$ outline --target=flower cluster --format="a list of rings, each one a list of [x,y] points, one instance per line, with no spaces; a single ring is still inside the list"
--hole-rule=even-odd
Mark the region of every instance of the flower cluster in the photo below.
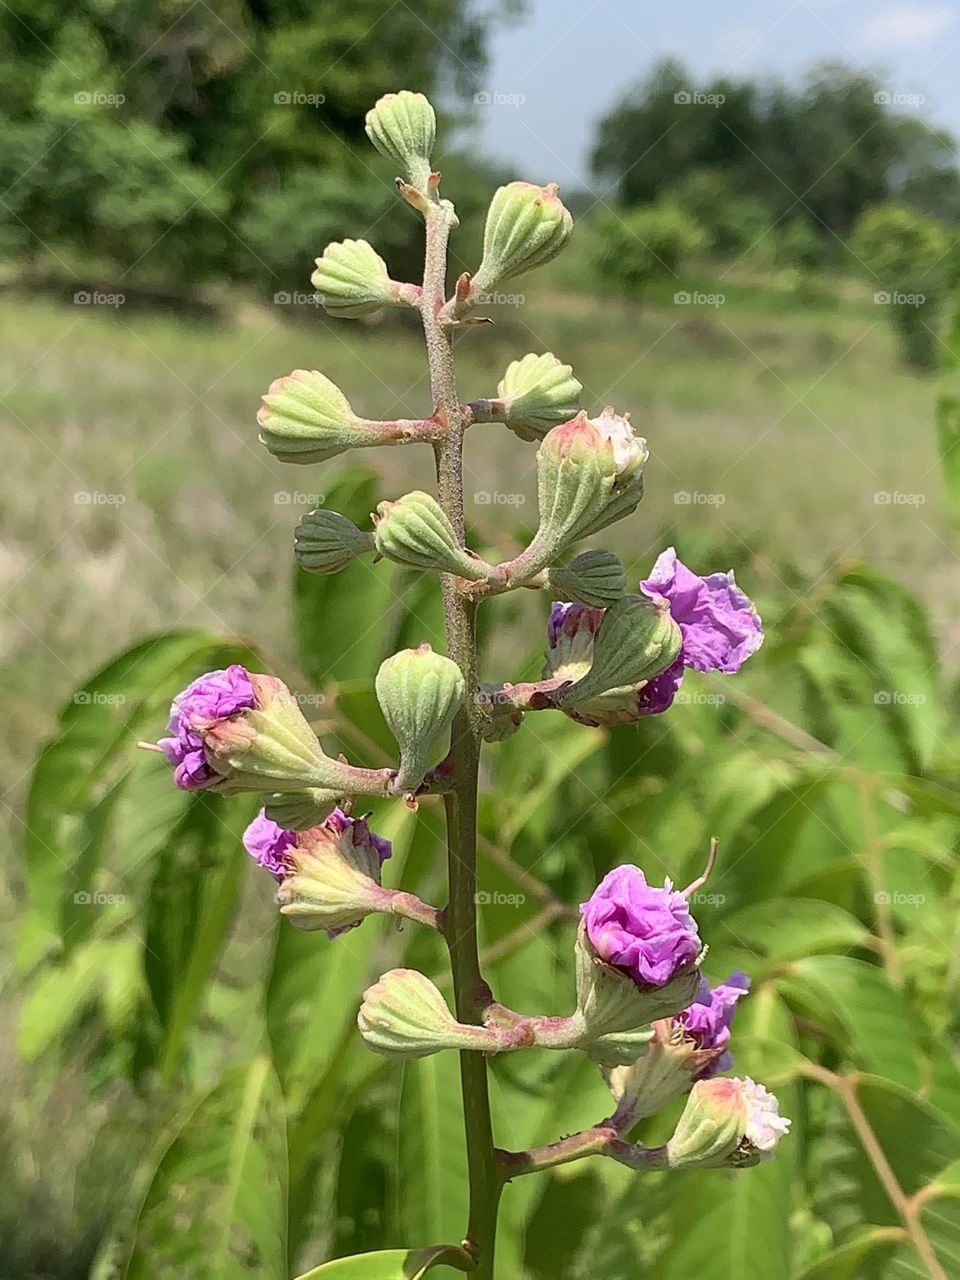
[[[452,333],[499,283],[531,270],[562,251],[573,224],[554,184],[509,183],[495,192],[488,212],[481,263],[445,297],[445,245],[458,220],[432,163],[436,116],[424,96],[405,91],[383,97],[367,115],[367,135],[397,167],[399,195],[426,221],[428,248],[423,285],[395,281],[373,245],[351,238],[325,248],[312,278],[330,315],[350,319],[390,306],[412,307],[422,315],[437,400],[424,418],[372,421],[357,416],[344,392],[319,371],[298,369],[269,386],[258,414],[261,441],[274,457],[303,466],[358,448],[423,444],[436,451],[445,481],[438,496],[419,490],[380,502],[368,530],[324,508],[305,514],[295,534],[295,556],[308,573],[335,574],[363,554],[443,576],[450,657],[424,643],[388,656],[375,676],[375,695],[396,747],[389,767],[367,770],[326,752],[295,695],[278,678],[235,665],[200,676],[173,700],[167,736],[158,743],[180,789],[259,793],[263,807],[242,838],[249,855],[272,876],[279,913],[295,928],[336,936],[375,913],[402,917],[439,931],[458,965],[456,1015],[432,980],[410,968],[389,970],[365,992],[357,1023],[368,1046],[400,1060],[449,1049],[487,1054],[528,1049],[582,1050],[601,1067],[618,1109],[602,1132],[617,1134],[616,1156],[633,1167],[743,1166],[770,1154],[790,1125],[761,1084],[721,1076],[732,1066],[731,1026],[750,979],[738,971],[715,987],[701,973],[706,951],[687,891],[649,883],[642,868],[627,862],[609,871],[583,904],[573,954],[575,1005],[569,1016],[522,1014],[495,1001],[481,976],[469,904],[476,849],[460,823],[476,806],[475,744],[519,731],[526,713],[554,709],[589,725],[623,725],[670,709],[687,670],[735,674],[763,642],[760,616],[730,574],[697,575],[669,547],[631,594],[619,558],[601,547],[567,558],[577,543],[633,513],[643,497],[648,448],[627,415],[608,405],[592,416],[580,406],[581,384],[553,353],[530,353],[510,363],[493,396],[457,406],[450,372]],[[526,547],[510,560],[489,564],[466,545],[457,477],[464,430],[499,423],[536,447],[538,522]],[[443,911],[381,881],[392,847],[351,808],[359,796],[409,805],[450,792],[450,903]],[[519,589],[548,592],[547,657],[542,680],[528,684],[477,685],[472,611],[488,598]],[[649,1150],[620,1141],[636,1121],[689,1093],[676,1133],[663,1149]]]

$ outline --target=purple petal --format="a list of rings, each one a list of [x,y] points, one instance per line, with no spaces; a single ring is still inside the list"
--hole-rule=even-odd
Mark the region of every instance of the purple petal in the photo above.
[[[283,828],[266,816],[264,809],[248,826],[243,837],[244,847],[257,862],[275,876],[281,879],[289,870],[289,861],[285,854],[296,844],[297,834],[295,830]]]
[[[737,1002],[749,990],[750,980],[744,973],[736,971],[725,982],[712,989],[704,978],[696,1000],[676,1017],[676,1021],[683,1027],[698,1049],[720,1049],[724,1052],[701,1072],[701,1078],[707,1078],[729,1069],[732,1064],[732,1058],[727,1048],[730,1040],[730,1029]]]
[[[628,864],[615,869],[607,875],[581,909],[590,942],[601,959],[625,971],[638,983],[662,987],[680,970],[695,962],[701,949],[699,935],[685,898],[665,880],[663,889],[648,885],[641,869]]]
[[[170,764],[175,766],[174,779],[177,786],[186,789],[199,789],[216,780],[217,774],[207,765],[202,739],[197,731],[212,723],[256,706],[256,697],[247,672],[241,665],[235,664],[225,669],[207,673],[195,680],[173,700],[167,731],[173,736],[161,739],[159,744]]]
[[[701,578],[682,564],[671,546],[659,556],[649,578],[640,584],[641,590],[650,597],[666,599],[683,637],[682,659],[685,665],[698,671],[736,672],[759,647],[763,638],[761,622],[754,605],[737,586],[732,573],[716,573]]]

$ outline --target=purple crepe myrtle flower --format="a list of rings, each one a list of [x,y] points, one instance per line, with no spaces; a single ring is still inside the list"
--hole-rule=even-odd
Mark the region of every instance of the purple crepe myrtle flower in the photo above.
[[[649,597],[666,601],[683,637],[682,660],[684,666],[700,672],[716,671],[728,674],[735,673],[759,647],[763,638],[761,622],[754,605],[737,586],[732,573],[716,573],[701,578],[682,564],[672,546],[659,555],[649,578],[640,583],[640,589]]]
[[[219,776],[208,764],[199,730],[257,705],[256,695],[248,673],[242,665],[234,664],[227,668],[206,673],[195,680],[173,700],[167,729],[172,736],[160,740],[159,745],[170,764],[175,766],[174,779],[177,786],[187,790],[202,789],[217,781]]]
[[[267,817],[264,810],[250,823],[243,836],[244,846],[258,864],[270,872],[281,885],[295,896],[307,886],[317,895],[316,912],[333,910],[332,901],[324,894],[323,861],[327,857],[348,870],[348,878],[358,886],[361,896],[379,890],[379,870],[392,853],[391,842],[371,831],[364,818],[353,818],[337,807],[317,826],[302,832],[282,827]],[[327,928],[328,936],[332,938],[361,923],[362,916]],[[334,887],[337,892],[342,892],[344,884],[342,871]],[[288,896],[282,892],[278,901]]]
[[[737,1002],[750,988],[750,978],[736,970],[725,982],[711,989],[709,982],[704,978],[695,1001],[675,1017],[674,1022],[683,1028],[685,1034],[698,1050],[720,1051],[696,1076],[700,1079],[708,1078],[732,1068],[732,1056],[729,1051],[730,1029]]]
[[[614,869],[606,875],[588,901],[580,905],[589,942],[600,959],[626,973],[638,984],[658,987],[666,985],[680,971],[695,963],[702,949],[696,923],[691,916],[686,898],[666,878],[663,888],[648,885],[643,872],[635,866],[627,864]]]

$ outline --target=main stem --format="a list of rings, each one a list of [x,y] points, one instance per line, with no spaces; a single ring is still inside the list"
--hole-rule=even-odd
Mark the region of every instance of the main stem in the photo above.
[[[462,1022],[477,1023],[490,993],[480,973],[476,921],[477,863],[477,794],[481,739],[474,693],[478,683],[474,604],[464,597],[451,574],[441,576],[448,655],[458,664],[464,676],[465,698],[452,726],[449,763],[453,788],[444,796],[447,830],[449,901],[443,915],[443,930],[449,950],[457,1016]],[[465,424],[457,394],[450,328],[440,323],[439,312],[445,301],[447,244],[450,230],[457,223],[449,203],[432,204],[426,216],[426,249],[423,293],[421,304],[435,411],[445,427],[445,437],[436,447],[438,498],[462,547],[465,543],[463,496],[463,437]],[[486,1062],[479,1052],[462,1052],[460,1061],[470,1200],[466,1246],[477,1261],[476,1280],[493,1280],[496,1224],[502,1177],[493,1142]]]

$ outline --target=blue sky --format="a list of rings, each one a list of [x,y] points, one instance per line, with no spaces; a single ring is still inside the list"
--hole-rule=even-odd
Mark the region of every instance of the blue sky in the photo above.
[[[884,0],[691,0],[528,0],[529,17],[520,24],[498,29],[492,38],[490,67],[483,80],[490,102],[477,108],[476,139],[485,153],[515,165],[518,176],[537,181],[555,180],[567,187],[589,183],[588,158],[597,120],[614,104],[625,87],[646,72],[657,55],[677,54],[700,80],[722,72],[735,76],[772,70],[793,79],[813,60],[830,56],[879,70],[890,93],[922,96],[926,101],[902,109],[916,110],[960,133],[960,2],[888,3]]]

